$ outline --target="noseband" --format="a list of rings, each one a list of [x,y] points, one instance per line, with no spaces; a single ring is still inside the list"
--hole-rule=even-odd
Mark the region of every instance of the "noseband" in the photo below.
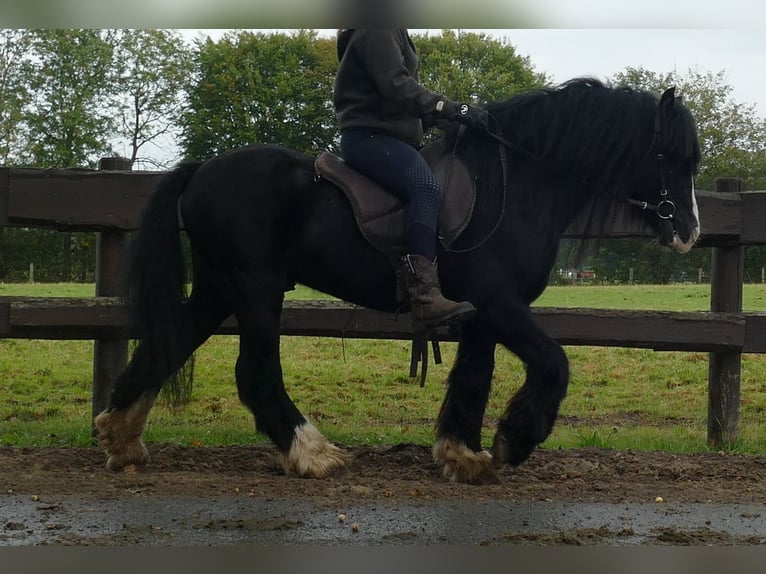
[[[656,204],[651,204],[646,201],[638,200],[629,198],[624,200],[629,204],[637,207],[642,210],[654,211],[660,219],[667,220],[672,220],[676,211],[676,205],[669,197],[669,193],[665,182],[664,157],[663,153],[658,153],[657,158],[660,168],[660,191],[659,189],[660,201]]]

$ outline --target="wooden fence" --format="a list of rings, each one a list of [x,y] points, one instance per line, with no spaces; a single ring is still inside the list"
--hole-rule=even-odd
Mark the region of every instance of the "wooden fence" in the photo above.
[[[132,172],[123,159],[102,159],[99,170],[64,170],[0,169],[0,225],[34,227],[71,231],[93,231],[98,233],[95,298],[58,298],[0,297],[0,338],[81,339],[94,340],[93,414],[105,408],[114,380],[127,362],[129,329],[121,298],[125,295],[124,271],[129,235],[138,225],[140,213],[162,172]],[[545,329],[562,344],[649,348],[660,351],[709,351],[708,412],[708,442],[718,449],[736,439],[739,415],[741,353],[766,353],[766,314],[742,313],[744,245],[766,243],[766,192],[743,192],[737,179],[720,179],[715,192],[698,191],[703,237],[701,245],[712,247],[711,276],[711,304],[709,312],[638,311],[615,310],[538,308],[533,311]],[[334,301],[287,301],[282,318],[282,334],[356,338],[401,339],[410,338],[410,319]],[[618,215],[608,233],[610,237],[651,237],[650,229]],[[220,326],[218,334],[236,334],[236,323],[231,317]],[[567,232],[566,237],[582,237],[582,227],[575,223]],[[450,332],[443,332],[443,339],[451,340]]]

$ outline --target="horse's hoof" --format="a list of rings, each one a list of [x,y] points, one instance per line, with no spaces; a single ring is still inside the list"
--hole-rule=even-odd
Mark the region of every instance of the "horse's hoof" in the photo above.
[[[324,436],[310,423],[307,422],[295,429],[295,435],[290,450],[284,455],[283,464],[285,471],[288,475],[293,475],[304,478],[326,478],[340,473],[347,468],[351,458],[346,452],[326,440]]]
[[[108,456],[106,468],[113,471],[119,471],[130,465],[143,466],[149,462],[150,456],[141,438],[141,432],[145,418],[138,417],[140,425],[136,427],[130,424],[125,425],[126,419],[132,424],[136,417],[126,416],[124,411],[103,411],[94,420],[94,425],[97,432],[97,439],[100,446],[105,449]],[[134,411],[128,411],[128,415],[132,415]]]
[[[509,464],[513,466],[518,466],[525,462],[534,450],[537,445],[532,443],[524,444],[520,441],[507,436],[498,430],[494,437],[491,449],[491,456],[495,463],[500,464]]]
[[[150,461],[150,456],[143,442],[139,441],[128,446],[126,451],[118,453],[109,453],[106,466],[108,470],[118,472],[132,465],[139,467],[146,466]]]
[[[492,456],[486,451],[474,451],[462,443],[449,439],[440,439],[433,448],[433,456],[435,461],[443,465],[444,476],[453,482],[477,485],[498,484],[499,480],[492,463]]]

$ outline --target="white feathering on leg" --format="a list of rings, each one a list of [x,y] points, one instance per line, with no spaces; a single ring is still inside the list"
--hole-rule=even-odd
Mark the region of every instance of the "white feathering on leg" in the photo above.
[[[349,461],[349,456],[343,451],[328,441],[317,428],[308,421],[295,428],[294,438],[290,450],[284,457],[283,465],[287,474],[294,474],[300,477],[313,478],[324,478],[345,467]]]

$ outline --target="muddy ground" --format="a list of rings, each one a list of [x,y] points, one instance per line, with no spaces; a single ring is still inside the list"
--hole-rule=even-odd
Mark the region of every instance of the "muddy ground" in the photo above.
[[[270,446],[208,448],[149,445],[152,461],[148,468],[115,473],[106,470],[104,453],[96,448],[0,448],[0,545],[65,544],[88,545],[177,544],[455,544],[760,545],[766,542],[766,457],[719,454],[685,455],[592,449],[554,451],[538,450],[523,467],[499,469],[500,484],[488,486],[455,485],[445,480],[426,446],[352,447],[353,461],[347,473],[324,481],[285,477],[276,451]]]

